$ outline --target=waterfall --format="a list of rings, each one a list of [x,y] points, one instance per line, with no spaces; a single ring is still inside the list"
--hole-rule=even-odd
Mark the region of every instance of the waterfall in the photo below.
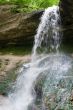
[[[33,48],[33,55],[36,55],[37,53],[37,49],[39,48],[43,48],[44,46],[44,49],[45,53],[47,49],[47,51],[51,50],[50,51],[54,49],[55,50],[57,51],[60,45],[61,40],[60,31],[59,33],[60,27],[61,26],[60,23],[61,23],[60,20],[59,7],[57,6],[52,6],[54,7],[50,7],[46,9],[45,10],[45,11],[42,16],[41,19],[41,24],[40,22],[39,26],[37,30],[37,34],[35,36],[35,42],[34,40],[35,44]]]
[[[59,31],[60,29],[60,21],[59,8],[58,6],[54,6],[52,7],[48,7],[50,8],[46,9],[41,18],[41,22],[38,27],[37,32],[37,33],[35,36],[34,46],[33,46],[31,62],[27,64],[22,66],[21,71],[20,71],[14,86],[11,93],[9,93],[7,100],[6,98],[6,103],[3,99],[3,103],[0,104],[0,110],[56,110],[63,109],[70,110],[66,108],[69,107],[67,102],[68,102],[70,95],[73,82],[72,79],[72,67],[73,67],[72,63],[72,59],[62,54],[57,53],[59,46],[60,48],[61,36]],[[37,80],[40,75],[43,75],[43,78],[45,75],[44,83],[42,87],[42,94],[41,103],[41,107],[38,107],[35,103],[36,97],[37,99],[36,92],[34,89],[35,85]],[[68,79],[68,81],[67,83],[66,79]],[[53,52],[56,51],[56,53]],[[71,80],[71,83],[68,83],[70,82]],[[70,75],[69,73],[70,71]],[[66,85],[63,85],[64,84]]]

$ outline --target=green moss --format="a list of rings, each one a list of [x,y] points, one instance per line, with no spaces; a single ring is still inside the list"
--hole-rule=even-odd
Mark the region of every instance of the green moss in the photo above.
[[[8,47],[0,48],[0,54],[3,55],[1,54],[6,54],[19,55],[26,55],[31,54],[32,48],[32,46],[29,47],[28,45],[28,47],[20,46],[21,47],[17,46],[19,47],[15,46],[15,48],[13,45],[12,47]]]

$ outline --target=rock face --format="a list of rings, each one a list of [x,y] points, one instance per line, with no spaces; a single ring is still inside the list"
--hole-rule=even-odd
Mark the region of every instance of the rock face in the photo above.
[[[1,46],[12,45],[29,45],[33,44],[34,38],[33,36],[35,35],[36,31],[37,28],[40,20],[40,18],[43,12],[43,10],[37,11],[35,11],[31,13],[22,13],[16,12],[18,13],[11,11],[17,6],[15,5],[0,5],[0,48]],[[60,9],[61,19],[62,23],[63,37],[63,41],[66,41],[68,43],[69,41],[73,43],[73,16],[73,0],[60,0],[60,5],[59,3]]]
[[[31,40],[35,38],[33,37],[36,32],[37,27],[39,23],[39,19],[41,16],[43,12],[43,10],[39,11],[37,11],[30,13],[25,14],[27,13],[16,13],[12,12],[12,9],[17,6],[11,5],[1,5],[0,8],[0,46],[3,45],[1,46],[5,46],[5,44],[7,45],[11,44],[10,45],[14,44],[17,45],[24,45],[28,44],[27,45],[32,43],[33,40]]]
[[[63,29],[63,38],[65,42],[66,40],[67,44],[69,41],[70,44],[72,42],[73,44],[73,0],[60,0],[60,10],[61,18]],[[68,42],[67,42],[67,41],[68,41]]]

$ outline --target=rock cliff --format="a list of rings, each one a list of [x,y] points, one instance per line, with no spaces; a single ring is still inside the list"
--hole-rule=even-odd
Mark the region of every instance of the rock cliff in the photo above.
[[[12,45],[29,45],[33,44],[34,38],[33,36],[35,35],[36,31],[37,28],[40,20],[40,18],[43,12],[43,10],[37,11],[35,11],[31,13],[25,13],[13,12],[13,9],[17,8],[16,7],[16,5],[0,5],[0,48],[1,46]],[[63,37],[63,41],[65,41],[67,43],[72,42],[73,44],[73,0],[60,0],[60,5],[59,3],[60,8],[60,12],[62,25]]]
[[[62,40],[67,42],[65,43],[73,43],[73,0],[60,0],[60,5],[59,3],[60,9],[61,18],[63,33],[63,39],[65,40]]]
[[[13,45],[24,45],[28,44],[30,45],[33,41],[34,37],[33,37],[36,32],[37,27],[39,23],[39,19],[41,16],[43,12],[43,10],[37,11],[35,11],[31,13],[18,13],[18,12],[16,13],[15,11],[15,13],[11,10],[17,6],[13,5],[1,5],[0,8],[0,46]]]

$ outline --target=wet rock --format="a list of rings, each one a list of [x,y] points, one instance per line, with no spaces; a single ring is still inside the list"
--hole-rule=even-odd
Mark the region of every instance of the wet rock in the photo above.
[[[42,97],[42,93],[43,95],[42,90],[42,89],[45,79],[46,76],[42,74],[43,75],[39,75],[37,79],[36,78],[35,87],[34,86],[37,98],[41,99]]]
[[[13,5],[0,5],[0,45],[6,46],[5,45],[5,44],[8,45],[23,45],[28,44],[26,45],[30,44],[28,45],[32,44],[34,37],[33,37],[36,32],[36,30],[40,20],[39,19],[41,16],[43,12],[43,10],[37,11],[35,11],[31,13],[15,13],[11,11],[13,7],[14,8],[17,6]]]
[[[42,108],[42,100],[43,92],[42,88],[45,80],[46,75],[44,74],[42,74],[38,76],[34,84],[34,88],[36,96],[36,98],[33,105],[32,104],[32,109],[37,110],[41,110]]]
[[[61,20],[62,24],[63,36],[63,41],[65,41],[67,43],[73,43],[73,0],[60,0],[60,5],[59,3],[60,8]]]

